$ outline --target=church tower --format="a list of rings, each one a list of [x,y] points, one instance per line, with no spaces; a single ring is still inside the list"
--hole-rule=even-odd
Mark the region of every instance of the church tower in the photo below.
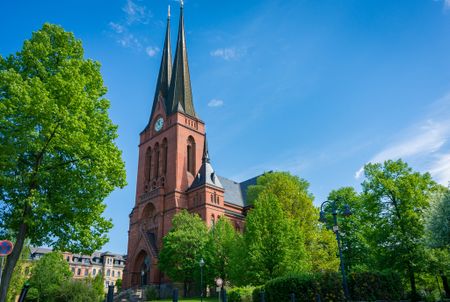
[[[173,216],[184,209],[197,214],[211,227],[221,216],[226,216],[238,230],[242,230],[245,216],[248,206],[246,202],[246,188],[256,183],[256,177],[240,183],[217,175],[211,164],[205,132],[205,125],[195,111],[190,79],[184,24],[183,5],[181,1],[180,16],[175,55],[172,63],[172,58],[170,38],[170,8],[168,15],[166,32],[160,67],[154,96],[148,123],[140,135],[138,167],[135,203],[129,216],[130,222],[129,227],[127,260],[123,276],[123,289],[150,284],[163,284],[171,281],[157,269],[159,251],[162,247],[162,239],[171,229]]]

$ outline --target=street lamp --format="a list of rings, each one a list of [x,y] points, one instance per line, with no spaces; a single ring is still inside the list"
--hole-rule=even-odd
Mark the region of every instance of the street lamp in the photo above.
[[[327,200],[321,204],[319,222],[325,223],[327,222],[326,215],[324,211],[324,204],[331,204],[333,219],[334,220],[333,231],[335,232],[338,245],[341,271],[343,280],[343,285],[344,293],[346,300],[349,300],[349,293],[345,271],[344,262],[341,246],[339,230],[337,219],[337,212],[336,205],[335,201],[331,201]],[[347,204],[345,204],[343,214],[346,217],[352,215],[350,208]]]
[[[201,258],[199,263],[201,272],[201,302],[203,302],[203,268],[205,264],[205,262],[203,258]]]

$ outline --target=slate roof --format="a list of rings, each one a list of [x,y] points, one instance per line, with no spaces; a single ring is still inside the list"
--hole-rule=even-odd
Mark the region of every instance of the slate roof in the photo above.
[[[190,188],[190,190],[201,186],[206,184],[217,187],[222,189],[223,187],[210,162],[206,135],[205,134],[204,146],[202,160],[202,164]]]
[[[243,182],[239,183],[224,177],[218,176],[219,179],[225,191],[224,198],[225,202],[239,206],[244,207],[249,206],[247,198],[247,190],[250,185],[256,185],[256,181],[260,174]]]

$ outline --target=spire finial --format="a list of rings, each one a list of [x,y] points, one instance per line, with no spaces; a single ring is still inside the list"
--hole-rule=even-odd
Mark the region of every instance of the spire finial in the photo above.
[[[203,151],[202,162],[204,163],[208,163],[210,162],[208,149],[207,138],[205,133],[204,145],[204,149]]]
[[[180,5],[182,9],[184,6],[184,0],[180,0]]]
[[[168,18],[170,18],[170,5],[168,5]]]

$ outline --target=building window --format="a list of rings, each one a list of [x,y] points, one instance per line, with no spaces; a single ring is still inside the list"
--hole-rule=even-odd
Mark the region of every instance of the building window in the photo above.
[[[167,161],[168,147],[167,140],[165,137],[162,144],[162,163],[163,161],[162,170],[163,168],[162,174],[165,175],[167,171]]]
[[[107,276],[109,277],[110,275],[110,269],[108,269],[106,275]]]
[[[88,276],[88,272],[89,274],[88,269],[85,269],[85,271],[84,275],[87,276]]]
[[[82,269],[78,268],[77,273],[77,275],[81,275],[81,270]]]
[[[192,136],[189,136],[187,143],[187,171],[191,173],[193,175],[195,175],[195,142]]]
[[[215,223],[215,217],[213,213],[211,216],[211,226],[214,227]]]
[[[145,165],[144,174],[145,172],[145,179],[146,183],[150,181],[151,179],[151,169],[152,155],[152,151],[150,147],[149,147],[146,152]]]
[[[120,277],[121,273],[119,270],[117,273],[117,277],[121,278]]]
[[[93,271],[93,275],[97,274],[96,273],[96,269],[94,267]]]
[[[71,269],[73,274],[75,274],[75,268],[73,266],[72,269]]]
[[[160,162],[160,150],[158,142],[155,146],[155,172],[154,174],[156,178],[159,176]]]
[[[115,271],[113,269],[112,271],[112,277],[116,276],[115,275]]]

